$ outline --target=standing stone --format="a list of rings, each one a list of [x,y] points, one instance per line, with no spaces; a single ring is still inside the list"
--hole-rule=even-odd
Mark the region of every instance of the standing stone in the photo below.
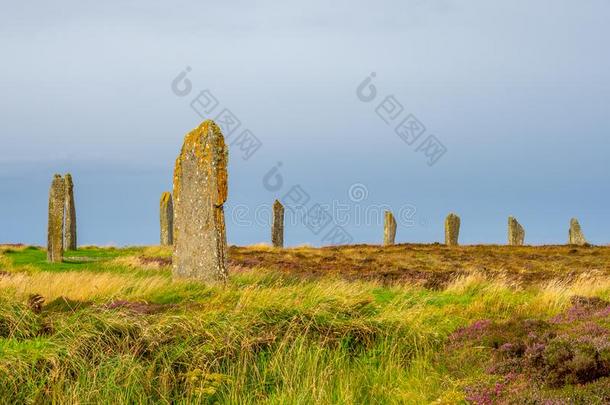
[[[446,217],[445,224],[445,244],[448,246],[457,246],[458,242],[460,226],[460,219],[455,213],[451,213]]]
[[[161,245],[168,246],[173,245],[173,207],[172,196],[170,192],[163,192],[161,196],[160,203],[160,241]]]
[[[280,201],[275,200],[273,207],[272,230],[271,238],[273,247],[284,248],[284,208]]]
[[[569,237],[569,245],[577,245],[582,246],[588,244],[582,232],[581,226],[576,218],[572,218],[570,222]]]
[[[76,219],[75,204],[73,188],[74,188],[71,174],[67,173],[64,178],[65,184],[65,222],[64,226],[65,228],[64,245],[66,250],[77,250],[77,240]]]
[[[211,120],[206,120],[198,127],[186,135],[181,152],[176,160],[173,183],[174,225],[173,276],[179,278],[190,278],[209,283],[226,281],[228,275],[227,268],[227,245],[223,205],[227,198],[227,171],[228,153],[220,128]]]
[[[524,229],[514,217],[509,216],[508,221],[508,244],[512,246],[522,246],[524,242],[525,233]]]
[[[392,245],[395,243],[395,239],[397,224],[395,219],[391,211],[385,211],[384,216],[384,240],[383,245]]]
[[[66,190],[66,185],[64,180],[60,175],[56,174],[53,179],[50,189],[49,196],[48,219],[47,261],[54,263],[62,262],[63,258],[63,243],[64,221],[64,214]]]

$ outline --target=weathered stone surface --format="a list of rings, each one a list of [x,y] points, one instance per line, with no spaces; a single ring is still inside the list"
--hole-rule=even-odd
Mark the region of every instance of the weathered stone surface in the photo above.
[[[68,250],[77,250],[77,235],[76,216],[74,194],[73,190],[74,186],[71,174],[67,173],[64,177],[65,185],[65,222],[64,226],[65,230],[64,241],[64,247]]]
[[[284,208],[280,201],[275,200],[273,207],[272,230],[271,234],[272,244],[275,247],[283,248],[284,244]]]
[[[384,216],[384,240],[383,245],[392,245],[395,243],[395,239],[397,224],[395,219],[391,211],[385,211]]]
[[[173,186],[174,224],[173,275],[178,278],[193,278],[207,283],[224,282],[227,278],[227,246],[223,205],[227,198],[227,172],[228,152],[220,129],[212,120],[206,120],[198,127],[186,135],[181,152],[176,161]]]
[[[173,224],[174,220],[173,218],[174,214],[172,196],[170,192],[165,192],[161,194],[160,205],[160,241],[161,245],[169,246],[173,244]]]
[[[63,258],[63,243],[64,221],[64,214],[66,190],[65,181],[60,175],[56,174],[53,179],[50,189],[49,195],[48,218],[48,231],[47,254],[47,260],[50,262],[62,262]]]
[[[451,213],[446,217],[445,224],[445,244],[449,246],[457,246],[458,244],[460,225],[460,219],[455,213]]]
[[[509,216],[508,221],[508,244],[514,246],[520,246],[524,244],[525,233],[524,229],[514,217]]]
[[[583,234],[580,224],[576,218],[572,218],[570,222],[569,237],[569,244],[574,245],[578,245],[582,246],[588,244]]]

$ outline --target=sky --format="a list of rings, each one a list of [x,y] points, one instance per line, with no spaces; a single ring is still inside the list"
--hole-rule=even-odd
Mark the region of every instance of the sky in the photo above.
[[[48,191],[54,173],[73,173],[80,244],[133,245],[159,244],[159,199],[162,191],[171,191],[173,167],[186,133],[206,118],[221,119],[230,112],[241,124],[236,128],[223,127],[229,148],[229,195],[225,210],[229,244],[270,243],[269,213],[273,200],[291,201],[298,189],[303,207],[287,211],[285,242],[290,246],[309,244],[343,243],[380,243],[383,238],[382,211],[392,209],[398,221],[397,242],[443,242],[443,218],[452,211],[461,216],[461,244],[507,243],[507,216],[514,215],[525,228],[527,244],[566,243],[570,218],[577,216],[590,243],[610,244],[610,54],[608,50],[610,3],[602,0],[483,1],[417,0],[271,2],[153,1],[98,2],[74,1],[5,3],[0,14],[0,191],[0,243],[46,244]],[[246,138],[259,148],[244,148]]]

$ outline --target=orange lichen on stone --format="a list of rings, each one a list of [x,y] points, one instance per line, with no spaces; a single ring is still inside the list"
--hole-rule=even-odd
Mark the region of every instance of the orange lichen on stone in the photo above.
[[[217,180],[216,194],[214,200],[216,205],[223,205],[227,198],[227,172],[228,152],[220,128],[211,120],[206,120],[193,130],[186,135],[181,152],[176,161],[174,175],[173,191],[174,199],[179,199],[181,188],[180,179],[182,172],[182,158],[191,152],[198,160],[208,176],[213,174]]]
[[[176,160],[173,183],[174,229],[174,248],[173,273],[175,277],[194,278],[207,282],[222,281],[227,279],[226,254],[226,235],[223,205],[227,198],[227,172],[228,152],[220,129],[212,120],[207,120],[186,135],[180,154]]]
[[[170,202],[172,197],[170,192],[163,192],[161,196],[160,203],[160,207],[166,206]]]

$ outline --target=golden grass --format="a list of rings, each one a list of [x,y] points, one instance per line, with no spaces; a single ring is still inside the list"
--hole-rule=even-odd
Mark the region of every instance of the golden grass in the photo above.
[[[48,302],[60,297],[83,301],[101,299],[111,299],[117,297],[128,299],[150,294],[165,289],[173,282],[166,277],[154,276],[143,278],[135,278],[130,275],[107,273],[93,273],[84,271],[74,272],[54,273],[48,272],[24,273],[16,273],[9,276],[0,277],[0,290],[10,291],[18,298],[26,298],[32,294],[41,294]]]
[[[8,258],[2,254],[2,252],[0,249],[0,269],[8,269],[12,267],[12,264]]]
[[[245,246],[245,248],[253,249],[268,250],[272,250],[274,249],[273,246],[268,243],[260,242],[262,243],[258,243]]]
[[[173,248],[170,246],[148,246],[143,248],[142,252],[142,256],[149,257],[158,257],[160,258],[171,257]]]
[[[106,263],[107,266],[121,266],[129,268],[135,270],[139,269],[142,270],[161,270],[164,266],[160,262],[156,261],[147,261],[143,260],[141,256],[121,256],[123,257],[118,257],[107,262]]]
[[[12,251],[22,251],[28,246],[22,245],[4,245],[0,244],[0,254],[2,254],[9,250]]]
[[[464,398],[463,387],[479,377],[477,373],[459,379],[437,365],[438,357],[449,333],[478,319],[549,318],[566,309],[573,295],[610,297],[610,280],[603,269],[607,251],[584,249],[571,254],[568,248],[527,248],[512,250],[495,247],[471,247],[448,249],[442,246],[356,247],[315,249],[308,247],[281,249],[258,245],[231,249],[231,276],[226,286],[208,287],[185,281],[172,281],[167,264],[172,248],[155,246],[126,251],[120,257],[97,255],[101,261],[74,265],[82,268],[51,266],[40,262],[40,251],[36,263],[11,267],[7,256],[0,254],[0,263],[10,274],[0,274],[0,297],[15,308],[7,306],[3,314],[22,336],[37,336],[36,316],[48,322],[59,331],[44,338],[53,342],[53,346],[37,349],[38,340],[4,342],[9,351],[14,343],[30,350],[45,350],[47,360],[62,365],[52,369],[65,380],[50,386],[58,402],[145,402],[153,397],[159,402],[205,402],[216,389],[221,403],[370,403],[379,398],[382,403],[460,403]],[[97,305],[86,306],[78,317],[54,309],[33,315],[26,305],[29,295],[40,294],[47,303],[61,297],[71,300],[100,303],[125,300],[164,308],[154,315]],[[28,373],[34,369],[22,352],[5,357],[5,379],[14,378],[13,398],[19,398],[26,381],[38,381]],[[442,283],[425,289],[420,281],[431,273],[447,273]],[[227,386],[210,387],[210,378],[217,374]],[[538,278],[536,271],[551,264],[557,267]],[[76,355],[58,357],[56,348],[67,349]],[[35,321],[25,325],[20,319],[23,314]],[[32,383],[29,390],[37,394],[42,388]],[[23,364],[21,372],[11,372],[17,364]],[[515,253],[517,264],[506,265]],[[528,273],[527,281],[514,274]],[[567,265],[576,271],[566,275]],[[389,283],[383,275],[391,275]]]

